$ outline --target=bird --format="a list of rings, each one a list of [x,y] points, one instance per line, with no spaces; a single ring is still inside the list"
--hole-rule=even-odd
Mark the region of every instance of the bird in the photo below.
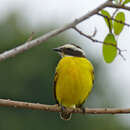
[[[55,48],[53,48],[53,50],[59,53],[61,57],[61,58],[56,68],[54,79],[54,94],[56,101],[59,106],[61,106],[61,110],[60,115],[61,119],[66,120],[70,120],[71,118],[72,113],[67,112],[66,109],[67,108],[82,108],[82,106],[90,93],[93,87],[94,79],[94,68],[91,62],[86,58],[84,50],[76,44],[71,43],[69,44],[65,44],[59,47]]]

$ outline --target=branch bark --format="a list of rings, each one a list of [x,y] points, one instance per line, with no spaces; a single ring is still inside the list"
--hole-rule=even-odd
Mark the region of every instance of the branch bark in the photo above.
[[[123,9],[129,11],[130,11],[130,7],[129,6],[125,6],[120,4],[114,4],[111,2],[109,2],[107,7],[109,7],[119,9]]]
[[[82,16],[76,19],[70,23],[64,26],[54,30],[43,35],[39,37],[34,40],[25,42],[25,43],[17,47],[10,50],[4,52],[0,54],[0,61],[4,60],[8,58],[16,56],[18,54],[22,53],[27,50],[33,47],[37,46],[41,43],[42,43],[55,36],[65,31],[74,27],[85,20],[96,14],[101,10],[104,8],[110,6],[108,7],[113,7],[113,5],[111,1],[109,0],[108,0],[96,8]],[[115,7],[117,6],[115,5],[114,5]],[[118,5],[117,7],[119,8]]]
[[[0,100],[0,107],[7,107],[20,108],[36,110],[41,110],[53,112],[61,112],[61,108],[57,106],[59,105],[55,104],[57,105],[48,105],[36,103],[30,103],[17,101],[13,101],[8,99],[9,100],[1,99]],[[66,111],[73,113],[81,113],[85,114],[83,113],[90,114],[123,114],[130,113],[130,108],[124,108],[126,109],[122,108],[123,109],[119,108],[85,108],[84,112],[82,109],[78,108],[73,109],[67,108]]]

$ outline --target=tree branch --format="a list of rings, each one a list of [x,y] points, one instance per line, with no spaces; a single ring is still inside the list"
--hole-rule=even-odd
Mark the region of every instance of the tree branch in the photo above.
[[[76,27],[73,27],[73,29],[79,33],[81,35],[87,38],[93,42],[96,43],[108,45],[113,46],[118,50],[119,54],[123,59],[124,60],[126,60],[122,53],[123,52],[127,50],[122,50],[118,47],[112,43],[109,43],[95,39],[91,36],[84,33]]]
[[[37,46],[41,43],[42,43],[55,36],[65,31],[74,27],[78,24],[82,22],[87,19],[96,14],[101,10],[106,7],[110,6],[111,1],[108,0],[96,8],[84,15],[76,19],[70,23],[64,26],[54,30],[45,34],[40,37],[36,38],[36,39],[31,41],[27,41],[27,42],[15,48],[4,52],[0,54],[0,61],[4,60],[8,58],[16,56],[18,54],[22,53],[27,50],[35,46]]]
[[[109,2],[107,7],[115,8],[119,9],[123,9],[129,11],[130,11],[130,7],[129,6],[125,6],[120,4],[114,4],[111,2]]]
[[[30,103],[17,101],[13,101],[8,99],[9,100],[1,99],[0,100],[0,107],[6,107],[21,108],[28,109],[37,110],[41,110],[53,112],[61,112],[61,107],[58,107],[57,103],[56,105],[48,105],[36,103]],[[83,110],[79,108],[71,109],[72,108],[67,108],[66,111],[73,113],[83,113],[84,115],[84,112],[88,114],[123,114],[130,113],[130,108],[121,108],[123,109],[119,108],[85,108],[85,111],[83,111]]]

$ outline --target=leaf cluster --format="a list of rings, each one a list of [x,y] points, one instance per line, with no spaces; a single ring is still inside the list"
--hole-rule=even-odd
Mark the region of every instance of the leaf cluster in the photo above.
[[[116,9],[113,13],[112,16],[108,11],[104,10],[101,10],[101,14],[104,16],[104,20],[109,30],[109,31],[104,40],[103,49],[103,56],[106,63],[110,63],[114,60],[117,55],[118,47],[117,48],[118,42],[117,40],[119,40],[115,38],[118,37],[119,37],[119,36],[123,30],[124,29],[125,21],[125,13],[121,11],[118,10],[120,9]],[[121,4],[123,6],[126,4],[130,3],[130,0],[115,0],[114,2],[117,4]]]

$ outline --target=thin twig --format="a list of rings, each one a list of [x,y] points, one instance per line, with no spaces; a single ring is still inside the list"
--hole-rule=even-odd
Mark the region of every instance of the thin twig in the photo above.
[[[110,20],[116,21],[117,22],[121,24],[123,24],[129,27],[130,27],[130,24],[128,24],[119,20],[114,19],[113,17],[109,17],[105,15],[98,13],[96,14],[100,16],[101,16]]]
[[[114,17],[119,10],[118,8],[113,12],[112,17],[113,19]],[[121,6],[121,1],[119,3]]]
[[[107,16],[106,20],[107,18],[109,28],[109,32],[112,33],[111,22],[110,24],[110,20]]]
[[[126,59],[122,53],[122,52],[126,52],[128,50],[123,50],[119,49],[118,51],[120,56],[124,59],[122,60],[126,60]]]
[[[0,100],[0,107],[7,107],[20,108],[32,110],[41,110],[53,112],[61,112],[61,106],[60,108],[57,104],[55,105],[50,105],[35,103],[31,103],[18,101],[14,101],[7,99],[9,100],[1,99]],[[130,108],[85,108],[84,112],[83,110],[79,108],[71,109],[70,108],[65,110],[72,113],[81,113],[85,114],[83,113],[92,114],[125,114],[130,113]]]
[[[113,13],[112,16],[113,19],[115,15],[119,10],[118,7]]]
[[[95,26],[95,29],[92,35],[91,36],[91,37],[95,37],[97,33],[97,28]]]
[[[33,39],[34,33],[33,31],[30,36],[27,40],[27,42],[31,41]]]
[[[76,31],[81,35],[87,38],[93,42],[99,43],[102,44],[110,45],[116,47],[118,50],[117,46],[113,45],[115,44],[110,43],[106,43],[102,41],[95,39],[88,35],[84,33],[76,27],[73,27],[75,31]]]
[[[102,44],[114,46],[118,51],[120,56],[124,59],[122,60],[126,60],[122,53],[123,52],[127,50],[122,50],[118,47],[112,43],[109,43],[95,39],[92,37],[88,35],[87,35],[80,30],[76,27],[73,27],[73,29],[79,33],[81,35],[87,38],[93,42]]]

